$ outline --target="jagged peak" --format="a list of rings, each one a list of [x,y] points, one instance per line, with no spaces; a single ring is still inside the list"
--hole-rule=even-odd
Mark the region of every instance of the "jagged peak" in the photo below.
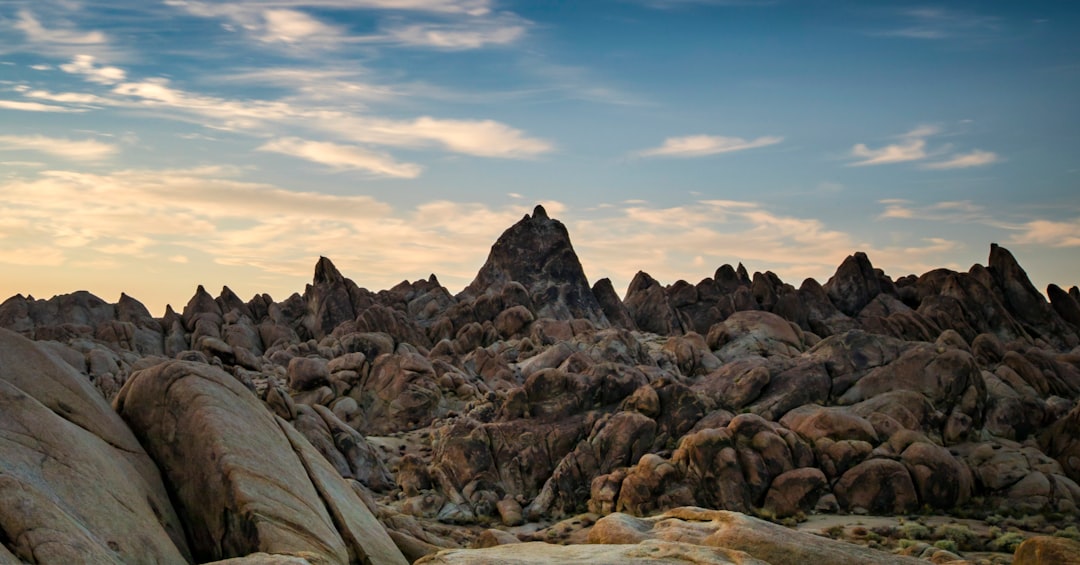
[[[316,264],[313,281],[315,285],[326,283],[339,283],[344,281],[344,277],[329,258],[321,256]]]
[[[533,219],[550,219],[545,209],[541,204],[537,204],[534,209],[532,216]]]
[[[633,278],[628,286],[627,297],[636,292],[644,291],[653,286],[659,286],[659,283],[650,275],[644,271],[638,271]]]

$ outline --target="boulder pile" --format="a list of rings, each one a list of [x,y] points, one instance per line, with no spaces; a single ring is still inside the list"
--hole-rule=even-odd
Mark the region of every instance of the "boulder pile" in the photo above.
[[[988,263],[960,272],[943,269],[892,279],[861,253],[850,255],[824,285],[810,278],[795,287],[774,275],[726,265],[696,284],[680,280],[666,286],[640,271],[621,300],[607,278],[590,286],[564,226],[539,207],[502,234],[473,282],[455,296],[432,277],[374,292],[361,288],[321,257],[308,288],[279,302],[264,293],[244,302],[225,286],[216,297],[200,286],[184,307],[157,318],[126,294],[114,305],[83,291],[44,300],[14,295],[0,308],[0,562],[200,563],[242,558],[248,563],[405,563],[426,556],[426,563],[638,562],[765,563],[907,563],[915,559],[785,529],[746,514],[781,519],[819,513],[884,514],[1044,514],[1076,522],[1080,494],[1080,290],[1051,285],[1043,297],[1008,250],[992,244]],[[585,515],[590,527],[571,548],[539,543],[554,524]]]

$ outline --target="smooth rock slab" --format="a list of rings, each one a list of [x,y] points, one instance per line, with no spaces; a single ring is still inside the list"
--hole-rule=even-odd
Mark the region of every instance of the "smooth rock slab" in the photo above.
[[[452,565],[456,564],[481,565],[589,564],[594,565],[685,565],[689,563],[705,565],[770,565],[740,552],[685,543],[650,540],[639,544],[627,545],[556,545],[538,542],[504,545],[481,549],[460,549],[444,550],[416,561],[416,565]]]
[[[0,562],[71,563],[182,563],[190,559],[180,523],[154,465],[122,421],[82,375],[29,340],[5,330],[0,330],[0,537],[7,546],[0,554]]]
[[[128,380],[115,401],[116,408],[163,471],[189,535],[195,557],[201,561],[221,560],[260,552],[304,557],[314,562],[345,563],[358,556],[353,526],[340,507],[328,511],[324,496],[344,490],[331,480],[343,481],[321,456],[313,460],[314,448],[296,432],[286,433],[268,409],[234,377],[213,366],[174,360],[136,373]],[[405,563],[399,553],[381,562],[373,551],[372,562]]]
[[[676,541],[743,552],[758,560],[776,565],[797,563],[841,565],[914,565],[922,561],[794,530],[735,512],[687,507],[681,507],[651,518],[637,518],[621,513],[612,514],[598,520],[589,533],[589,543],[607,543],[616,544],[639,543],[649,540]]]

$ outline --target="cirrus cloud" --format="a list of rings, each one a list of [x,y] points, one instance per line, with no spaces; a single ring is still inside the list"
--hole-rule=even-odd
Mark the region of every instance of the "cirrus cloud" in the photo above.
[[[259,151],[273,152],[300,158],[341,170],[348,169],[365,171],[377,176],[400,178],[417,178],[423,169],[417,164],[396,162],[390,154],[357,147],[325,142],[310,141],[297,138],[282,138],[270,142],[258,148]]]
[[[764,136],[749,140],[743,138],[712,135],[693,135],[681,137],[671,137],[666,139],[661,146],[640,151],[635,154],[640,157],[699,157],[752,149],[777,144],[785,139],[780,136]]]
[[[117,146],[90,139],[84,140],[72,140],[64,138],[56,138],[39,135],[0,135],[0,150],[29,151],[48,154],[66,159],[78,161],[99,161],[114,155],[118,150]]]

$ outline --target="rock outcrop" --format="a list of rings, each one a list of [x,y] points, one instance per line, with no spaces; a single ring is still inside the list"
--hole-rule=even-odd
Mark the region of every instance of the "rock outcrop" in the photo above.
[[[114,305],[83,291],[45,300],[16,295],[0,304],[0,561],[97,562],[371,563],[542,562],[570,559],[640,563],[912,562],[907,557],[797,532],[743,515],[751,513],[790,523],[812,513],[1038,514],[1057,527],[1075,523],[1080,501],[1080,290],[1050,286],[1044,299],[1008,250],[992,245],[989,262],[962,273],[944,269],[892,279],[860,252],[849,256],[824,286],[809,278],[796,288],[775,275],[724,265],[702,281],[665,284],[640,271],[621,300],[607,278],[590,287],[565,227],[539,207],[501,235],[472,284],[455,296],[433,276],[372,293],[347,278],[326,257],[319,258],[311,285],[281,301],[259,294],[245,302],[225,286],[216,297],[200,285],[179,313],[170,307],[160,319],[126,294]],[[895,548],[897,537],[887,532],[861,538],[865,545]],[[956,556],[925,546],[926,560]],[[594,545],[539,545],[540,540]]]

